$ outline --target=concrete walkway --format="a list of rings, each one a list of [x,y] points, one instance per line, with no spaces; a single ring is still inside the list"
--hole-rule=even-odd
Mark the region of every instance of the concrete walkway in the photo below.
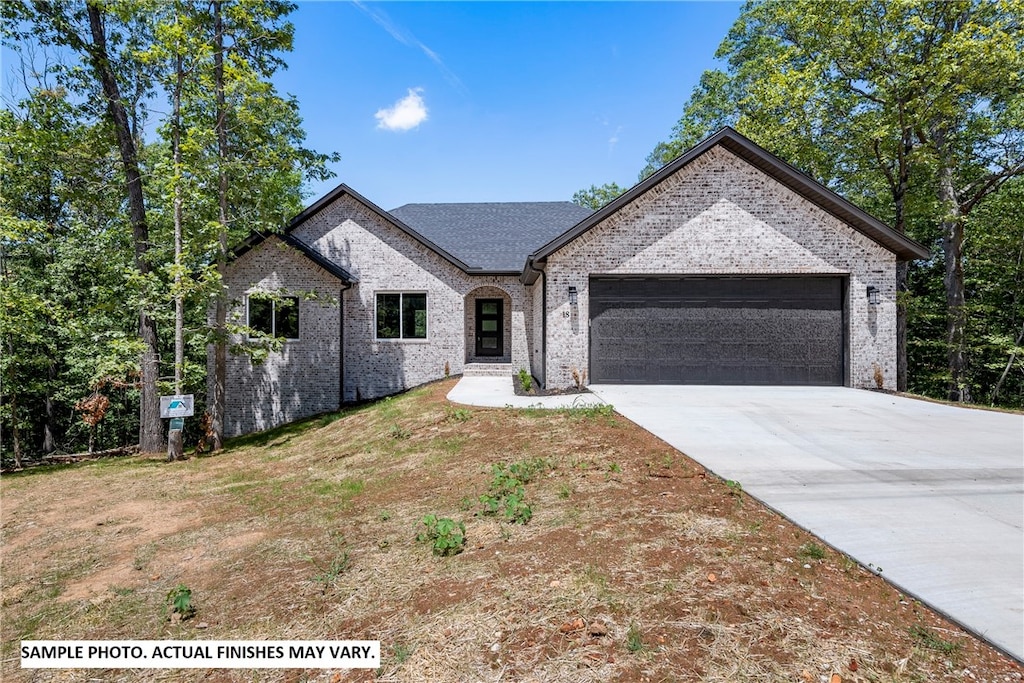
[[[567,408],[603,404],[603,399],[591,393],[567,394],[548,396],[519,396],[514,393],[512,377],[463,377],[449,393],[446,397],[452,402],[468,405],[488,407],[541,408],[550,409]]]
[[[863,564],[881,569],[884,578],[1017,658],[1024,661],[1024,416],[954,407],[862,390],[828,387],[602,386],[589,388],[625,416],[723,477],[740,482],[744,490]]]

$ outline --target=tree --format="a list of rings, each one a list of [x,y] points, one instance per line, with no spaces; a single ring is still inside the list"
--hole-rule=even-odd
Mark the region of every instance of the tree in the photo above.
[[[276,1],[198,3],[139,0],[117,4],[33,2],[0,3],[5,43],[18,50],[55,45],[70,63],[54,65],[64,109],[58,121],[29,115],[29,105],[17,104],[2,112],[4,195],[0,213],[0,257],[6,308],[0,314],[0,342],[26,351],[0,357],[4,381],[0,412],[5,425],[15,426],[26,452],[38,452],[38,434],[64,431],[70,448],[94,438],[99,448],[130,424],[124,417],[140,392],[199,388],[206,379],[207,307],[222,292],[217,265],[225,265],[229,247],[251,231],[279,231],[301,207],[303,178],[325,178],[327,156],[306,149],[296,101],[278,96],[269,78],[283,63],[278,55],[291,47],[292,27],[283,20],[293,5]],[[92,145],[81,153],[98,168],[80,192],[64,192],[64,183],[78,171],[67,151],[81,148],[80,139]],[[170,105],[146,141],[139,137],[147,114],[144,103],[164,94]],[[161,367],[156,327],[175,326],[174,362]],[[49,429],[43,408],[52,394],[59,429]],[[39,88],[28,100],[35,107],[47,102]],[[52,358],[57,379],[48,383],[45,362]],[[176,379],[173,385],[159,383],[161,369]],[[89,423],[69,418],[77,404]],[[104,191],[123,179],[120,193]],[[57,223],[46,216],[56,206]]]
[[[15,443],[4,443],[5,455],[13,448],[16,467],[22,453],[33,455],[71,448],[84,437],[82,424],[71,418],[77,402],[99,391],[111,394],[120,409],[130,400],[126,385],[138,371],[137,350],[130,342],[132,324],[121,312],[122,302],[130,299],[123,273],[131,267],[130,242],[119,226],[120,200],[105,188],[116,185],[116,156],[112,156],[106,124],[85,117],[64,88],[52,82],[55,65],[25,68],[27,97],[0,112],[0,181],[5,189],[0,201],[0,322],[2,389],[0,414]],[[111,439],[137,419],[113,414],[103,422]]]
[[[145,24],[137,20],[137,8],[129,3],[113,6],[103,5],[97,0],[87,0],[85,5],[37,0],[33,3],[13,2],[4,4],[5,33],[9,36],[15,33],[9,28],[15,21],[28,22],[31,31],[25,35],[45,44],[70,49],[80,57],[87,68],[84,72],[88,76],[78,83],[101,103],[116,140],[124,177],[124,195],[128,207],[135,254],[135,270],[144,281],[152,270],[148,259],[149,235],[144,187],[135,134],[140,113],[133,109],[146,89],[149,75],[133,54],[133,43],[145,34]],[[159,377],[159,342],[155,320],[143,304],[138,310],[138,332],[143,348],[141,359],[139,437],[142,452],[155,452],[161,450],[163,442],[157,382]],[[115,25],[115,40],[111,43],[108,22]],[[136,98],[127,98],[122,94],[133,90]],[[123,40],[121,29],[132,39]],[[130,85],[126,91],[122,83]]]
[[[612,182],[601,186],[591,185],[589,188],[577,191],[572,198],[572,202],[576,204],[596,211],[608,204],[626,191],[625,189]]]
[[[649,158],[648,173],[713,129],[728,123],[814,177],[891,222],[897,230],[921,238],[930,235],[930,227],[939,227],[946,301],[947,396],[955,400],[970,400],[965,339],[965,299],[963,272],[964,231],[970,212],[986,197],[1024,171],[1024,64],[1020,1],[898,3],[864,0],[840,4],[768,1],[748,3],[716,54],[727,60],[728,70],[706,72],[691,97],[669,143],[659,145]],[[906,386],[906,307],[910,268],[904,263],[897,272],[900,295],[900,389]]]

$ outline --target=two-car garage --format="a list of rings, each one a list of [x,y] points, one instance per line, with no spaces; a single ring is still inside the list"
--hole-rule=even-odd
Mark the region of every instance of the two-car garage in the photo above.
[[[844,311],[845,278],[830,276],[758,277],[618,276],[591,276],[589,287],[590,340],[590,377],[596,383],[802,385],[843,385],[845,378],[846,318]]]

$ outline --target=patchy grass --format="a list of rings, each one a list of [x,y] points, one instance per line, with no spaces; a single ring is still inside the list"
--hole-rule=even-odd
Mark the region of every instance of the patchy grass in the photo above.
[[[51,676],[18,669],[19,639],[380,639],[383,667],[377,671],[65,671],[58,680],[191,681],[452,681],[829,680],[834,672],[844,681],[963,681],[966,669],[979,680],[1016,680],[1023,669],[870,573],[704,470],[700,465],[603,407],[559,411],[455,408],[443,399],[453,380],[235,441],[222,453],[167,465],[162,458],[133,457],[64,465],[3,477],[2,680],[53,680]],[[493,491],[496,472],[517,482],[509,490],[529,502],[532,518],[512,525],[503,515],[485,515],[479,497]],[[188,588],[189,619],[169,619],[175,597],[184,609],[181,587]]]

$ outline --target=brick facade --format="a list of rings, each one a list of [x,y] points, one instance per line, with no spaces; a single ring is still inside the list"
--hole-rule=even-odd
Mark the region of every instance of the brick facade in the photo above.
[[[319,300],[300,303],[300,340],[287,342],[281,353],[272,352],[264,365],[254,365],[246,358],[229,354],[227,407],[224,432],[231,437],[339,408],[339,403],[377,398],[444,377],[446,365],[451,375],[462,374],[465,361],[474,359],[467,325],[473,321],[476,298],[502,298],[505,303],[505,357],[496,360],[510,363],[510,371],[531,367],[527,340],[532,338],[533,306],[529,291],[513,276],[468,274],[349,195],[343,195],[298,226],[291,234],[349,272],[358,282],[342,293],[342,283],[276,238],[270,238],[234,261],[223,277],[234,305],[231,314],[244,320],[244,293],[255,288],[316,292]],[[375,309],[378,292],[424,292],[427,296],[427,339],[376,339]],[[339,330],[343,324],[344,364],[339,364]],[[236,336],[234,345],[245,341]]]
[[[510,373],[526,367],[550,389],[573,386],[573,372],[589,374],[589,279],[591,275],[835,275],[846,280],[846,372],[850,386],[874,388],[878,372],[886,389],[894,388],[896,359],[895,254],[723,147],[713,146],[546,257],[543,276],[525,287],[515,275],[474,275],[414,237],[344,187],[305,214],[290,234],[351,274],[356,282],[348,287],[305,255],[271,237],[237,258],[223,277],[233,304],[231,315],[244,323],[246,293],[256,289],[300,296],[300,336],[258,365],[238,354],[229,357],[226,435],[234,436],[339,408],[342,403],[380,397],[463,371],[466,362],[508,362]],[[376,339],[376,296],[384,291],[427,294],[427,339]],[[475,358],[475,300],[500,297],[504,304],[504,357]],[[869,306],[866,295],[868,285],[879,289],[881,304]],[[578,290],[577,306],[568,305],[569,286]],[[236,335],[233,345],[246,342]]]
[[[546,386],[559,388],[572,386],[572,370],[588,369],[588,290],[590,274],[709,275],[837,274],[848,277],[847,298],[849,383],[855,387],[875,387],[875,367],[880,368],[887,390],[895,387],[896,349],[895,254],[721,147],[713,147],[680,170],[548,257],[544,280],[547,288]],[[881,304],[869,306],[865,293],[869,284],[880,289]],[[577,287],[579,303],[573,308],[568,301],[568,286]]]
[[[270,352],[263,363],[254,363],[248,355],[228,352],[226,379],[225,435],[230,437],[261,430],[329,410],[338,409],[341,371],[339,337],[341,323],[339,301],[343,285],[339,280],[311,262],[305,256],[273,236],[234,262],[223,276],[230,305],[228,323],[246,324],[246,297],[253,290],[299,297],[299,339],[286,341],[279,352]],[[228,349],[246,344],[244,335],[233,335]],[[212,376],[212,348],[208,364]]]

